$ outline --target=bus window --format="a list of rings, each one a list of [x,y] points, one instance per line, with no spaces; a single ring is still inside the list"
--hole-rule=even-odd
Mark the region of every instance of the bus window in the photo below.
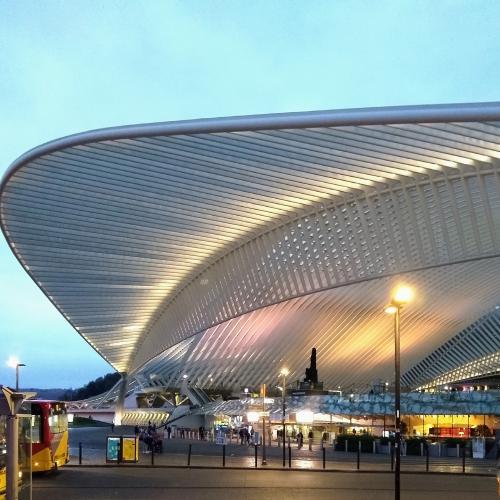
[[[50,432],[54,434],[57,433],[61,433],[67,431],[68,428],[67,415],[62,413],[55,415],[51,415],[48,420],[49,424]]]
[[[42,441],[42,431],[43,433],[42,424],[42,420],[40,415],[32,415],[31,420],[32,418],[31,425],[32,426],[31,433],[31,439],[32,443],[41,443]]]

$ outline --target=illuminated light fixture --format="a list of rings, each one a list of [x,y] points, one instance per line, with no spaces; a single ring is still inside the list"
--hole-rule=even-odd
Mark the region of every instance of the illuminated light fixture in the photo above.
[[[400,285],[394,290],[392,298],[391,305],[400,306],[404,305],[412,301],[414,297],[414,292],[412,288],[406,285]]]
[[[285,367],[281,369],[280,374],[285,377],[289,375],[289,369]]]
[[[260,418],[260,416],[259,412],[253,411],[249,411],[251,412],[247,412],[247,418],[248,422],[258,422]]]
[[[249,389],[245,387],[244,389],[244,393],[247,394],[248,394],[249,390]]]
[[[124,327],[123,326],[123,330],[128,331],[135,331],[140,329],[141,327],[141,325],[135,324],[131,325],[128,325]]]
[[[309,424],[313,423],[314,419],[314,415],[312,411],[308,410],[302,410],[298,412],[297,411],[296,418],[297,422],[303,424]]]
[[[11,367],[12,368],[16,368],[17,365],[19,365],[19,359],[15,356],[10,356],[6,362],[7,366]]]
[[[397,310],[397,307],[394,305],[390,305],[386,307],[385,312],[388,314],[396,314]]]
[[[188,377],[188,375],[187,374],[183,374],[182,378],[185,379],[189,378]]]
[[[74,414],[72,413],[68,413],[67,415],[68,423],[73,423],[74,419]]]

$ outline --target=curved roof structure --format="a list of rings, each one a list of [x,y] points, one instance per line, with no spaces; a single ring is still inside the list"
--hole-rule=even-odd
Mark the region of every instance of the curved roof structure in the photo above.
[[[496,317],[500,268],[500,103],[477,104],[363,109],[199,120],[123,127],[88,132],[60,139],[33,149],[14,162],[2,180],[0,204],[2,231],[20,263],[66,319],[117,370],[130,372],[147,383],[173,384],[185,372],[200,385],[243,385],[275,380],[280,366],[287,363],[296,379],[300,377],[312,346],[318,347],[320,377],[332,385],[364,384],[377,377],[392,378],[392,321],[382,313],[393,284],[404,279],[418,289],[418,301],[403,311],[402,356],[406,383],[415,387],[473,362],[497,369],[500,346],[497,317],[485,331],[483,318]],[[476,340],[477,350],[460,341],[465,331]]]

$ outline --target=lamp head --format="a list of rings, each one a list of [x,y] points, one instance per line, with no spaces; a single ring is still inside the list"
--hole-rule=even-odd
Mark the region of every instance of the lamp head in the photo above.
[[[391,303],[396,306],[400,307],[412,301],[414,297],[414,290],[410,287],[406,285],[400,285],[393,291]]]
[[[387,306],[385,310],[386,313],[391,315],[396,314],[397,310],[398,310],[397,306],[390,304],[392,305]]]
[[[15,356],[10,356],[7,361],[6,363],[7,365],[8,366],[12,368],[16,368],[16,366],[19,366],[19,359]]]
[[[289,372],[288,368],[282,368],[280,372],[281,375],[286,377],[287,375],[288,377]]]

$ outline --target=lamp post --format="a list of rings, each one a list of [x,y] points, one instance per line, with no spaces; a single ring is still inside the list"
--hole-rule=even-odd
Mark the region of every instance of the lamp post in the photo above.
[[[21,363],[17,363],[16,366],[16,392],[20,391],[19,390],[19,367],[22,367],[26,366],[25,364]]]
[[[7,365],[11,367],[11,368],[15,368],[16,372],[16,380],[15,389],[17,393],[19,390],[19,368],[22,367],[27,366],[23,363],[20,363],[16,356],[10,356],[8,360],[7,361]]]
[[[263,405],[262,409],[263,429],[263,435],[262,440],[263,444],[262,461],[262,466],[267,465],[266,454],[266,418],[265,414],[266,414],[265,410],[266,388],[266,384],[263,384],[262,389],[262,393]]]
[[[285,467],[286,458],[285,449],[286,427],[285,419],[286,415],[286,405],[285,401],[286,391],[286,378],[290,371],[286,368],[282,368],[280,373],[283,377],[282,400],[282,436],[283,458],[283,467]]]
[[[401,421],[400,408],[400,394],[401,390],[400,385],[400,315],[402,307],[413,299],[414,292],[411,288],[405,285],[400,285],[393,292],[390,305],[384,310],[389,314],[394,315],[394,334],[395,356],[395,500],[400,500],[400,476],[401,454],[401,438],[400,425]]]

